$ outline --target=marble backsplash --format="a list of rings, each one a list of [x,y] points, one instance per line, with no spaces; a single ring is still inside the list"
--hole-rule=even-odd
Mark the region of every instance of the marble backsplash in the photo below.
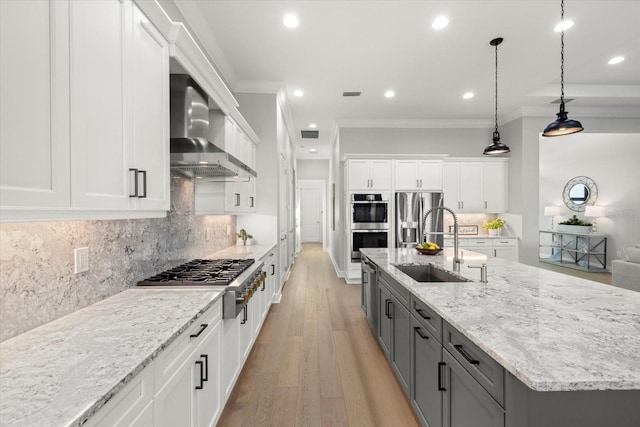
[[[93,221],[64,221],[6,224],[0,224],[0,342],[115,294],[149,276],[186,260],[205,256],[236,243],[236,216],[194,216],[194,181],[172,176],[171,189],[171,208],[166,218]],[[73,249],[81,247],[89,247],[89,272],[73,274],[74,264]],[[208,228],[209,240],[204,237]],[[229,226],[232,233],[226,234]]]

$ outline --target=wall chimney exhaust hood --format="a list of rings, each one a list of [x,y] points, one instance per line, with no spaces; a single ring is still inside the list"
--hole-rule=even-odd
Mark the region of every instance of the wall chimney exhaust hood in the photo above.
[[[253,177],[257,177],[257,173],[242,161],[212,143],[208,140],[209,128],[209,117],[208,96],[188,74],[171,74],[170,79],[170,161],[171,171],[190,178],[202,178],[206,179],[225,178],[243,178],[248,181]]]

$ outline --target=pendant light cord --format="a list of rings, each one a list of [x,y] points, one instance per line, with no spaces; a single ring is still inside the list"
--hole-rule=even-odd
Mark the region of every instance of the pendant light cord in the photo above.
[[[564,0],[561,0],[561,24],[560,22],[561,28],[561,88],[560,109],[562,111],[564,111]]]
[[[496,44],[495,47],[495,132],[498,132],[498,44]]]

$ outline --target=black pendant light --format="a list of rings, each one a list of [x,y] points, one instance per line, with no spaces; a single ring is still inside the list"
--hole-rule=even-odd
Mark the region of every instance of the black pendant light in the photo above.
[[[579,132],[584,129],[582,125],[579,121],[567,118],[568,112],[565,111],[564,96],[564,0],[561,0],[561,70],[561,92],[559,113],[557,113],[557,119],[546,127],[542,135],[542,136],[549,137],[566,135]]]
[[[485,148],[483,154],[486,155],[495,155],[509,153],[510,151],[509,147],[500,142],[500,135],[498,131],[498,47],[502,42],[504,38],[496,38],[490,41],[490,45],[495,47],[495,128],[493,134],[493,143]]]

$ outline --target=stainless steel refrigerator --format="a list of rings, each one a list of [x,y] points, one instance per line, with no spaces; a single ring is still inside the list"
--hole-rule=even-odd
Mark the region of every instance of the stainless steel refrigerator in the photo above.
[[[423,242],[423,234],[422,223],[424,214],[433,207],[439,206],[443,206],[443,192],[396,192],[395,197],[395,246],[399,248],[410,248],[414,247],[419,243]],[[427,232],[426,241],[432,241],[443,247],[443,234],[431,234],[434,232],[443,233],[443,217],[445,212],[440,209],[431,213],[427,219],[426,228]]]

